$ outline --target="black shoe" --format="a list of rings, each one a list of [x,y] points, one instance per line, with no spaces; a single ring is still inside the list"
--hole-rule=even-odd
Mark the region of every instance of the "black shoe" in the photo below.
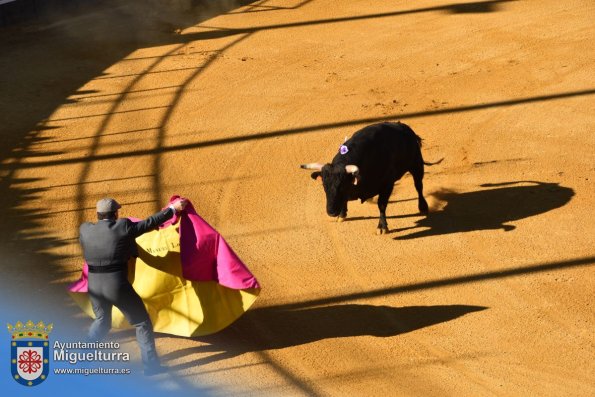
[[[144,375],[147,376],[151,376],[167,372],[168,368],[164,366],[158,365],[154,365],[156,366],[149,366],[144,368]]]

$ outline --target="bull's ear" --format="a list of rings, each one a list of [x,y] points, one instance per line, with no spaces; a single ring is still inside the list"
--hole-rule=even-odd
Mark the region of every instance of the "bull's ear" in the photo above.
[[[322,181],[321,171],[316,171],[311,174],[311,178],[315,180]]]

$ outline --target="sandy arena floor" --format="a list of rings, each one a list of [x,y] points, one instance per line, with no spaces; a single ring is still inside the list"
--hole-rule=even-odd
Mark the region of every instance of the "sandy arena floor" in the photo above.
[[[191,198],[200,214],[223,234],[264,286],[255,308],[221,334],[194,340],[159,335],[158,348],[172,371],[165,381],[212,387],[224,393],[252,395],[367,396],[595,396],[594,218],[595,196],[595,4],[591,1],[400,1],[266,0],[231,4],[223,11],[179,18],[173,14],[133,16],[134,7],[111,7],[50,22],[7,28],[1,33],[2,128],[0,203],[6,210],[0,222],[7,295],[24,287],[29,273],[44,269],[33,291],[82,328],[89,324],[63,291],[67,282],[75,280],[81,263],[76,231],[80,222],[93,218],[94,202],[108,193],[125,204],[124,215],[145,216],[162,206],[175,192]],[[424,159],[443,163],[426,169],[425,194],[432,210],[428,217],[419,216],[411,177],[398,181],[388,209],[390,234],[376,237],[377,205],[352,201],[347,222],[337,223],[325,215],[323,190],[298,164],[330,161],[345,137],[367,124],[385,120],[407,122],[424,140]],[[120,335],[135,350],[132,333]]]

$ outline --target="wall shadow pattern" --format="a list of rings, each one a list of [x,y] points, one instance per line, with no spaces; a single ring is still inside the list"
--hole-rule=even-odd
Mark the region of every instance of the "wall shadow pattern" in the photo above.
[[[118,1],[102,1],[64,15],[34,15],[30,21],[0,29],[0,76],[2,76],[0,102],[4,114],[1,130],[0,161],[4,162],[0,170],[0,201],[4,214],[0,219],[0,249],[3,278],[0,284],[0,299],[4,302],[14,302],[18,299],[19,309],[29,316],[49,322],[59,322],[61,327],[80,331],[82,341],[90,319],[79,314],[78,308],[66,293],[64,279],[76,279],[80,271],[64,270],[62,263],[73,256],[54,253],[57,248],[67,248],[78,244],[77,238],[65,239],[40,231],[50,218],[59,226],[60,218],[51,216],[65,211],[48,213],[47,203],[40,202],[42,196],[57,186],[46,186],[39,188],[28,188],[31,184],[44,185],[44,178],[23,178],[18,175],[19,165],[25,164],[28,159],[65,154],[57,151],[40,152],[36,146],[49,140],[40,133],[59,128],[59,121],[54,125],[46,125],[50,115],[62,105],[77,102],[70,96],[92,94],[94,90],[78,90],[96,77],[104,75],[103,71],[139,48],[179,43],[179,35],[175,34],[172,27],[182,28],[196,24],[207,18],[230,9],[215,5],[209,6],[210,14],[179,18],[171,12],[172,21],[151,20],[143,15],[131,15]],[[94,159],[90,158],[82,162],[84,170],[77,181],[68,185],[78,186],[77,203],[83,203],[85,198],[85,185],[92,182],[88,180],[88,169]],[[111,109],[115,112],[126,93],[115,101]],[[93,152],[99,143],[96,137],[104,131],[97,131],[93,138]],[[178,379],[179,384],[195,389],[196,385]],[[106,126],[110,119],[108,115],[97,115],[104,118],[102,127]],[[24,202],[38,204],[33,208],[23,209]],[[227,7],[238,5],[228,2]],[[86,29],[77,29],[84,24]]]

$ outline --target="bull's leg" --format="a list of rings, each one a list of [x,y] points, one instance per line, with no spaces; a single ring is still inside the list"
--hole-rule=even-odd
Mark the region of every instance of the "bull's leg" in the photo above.
[[[347,206],[347,202],[345,202],[345,204],[340,213],[338,218],[337,219],[338,222],[343,222],[347,216],[347,211],[348,213]]]
[[[413,177],[415,187],[418,194],[418,208],[421,213],[427,214],[429,209],[428,210],[428,205],[423,195],[423,178],[424,174],[423,161],[420,165],[414,169],[410,171]]]
[[[388,227],[386,217],[386,209],[388,204],[389,198],[391,194],[393,189],[393,185],[391,184],[384,189],[379,193],[378,202],[379,214],[380,212],[379,222],[377,228],[377,234],[383,234],[388,233]]]

